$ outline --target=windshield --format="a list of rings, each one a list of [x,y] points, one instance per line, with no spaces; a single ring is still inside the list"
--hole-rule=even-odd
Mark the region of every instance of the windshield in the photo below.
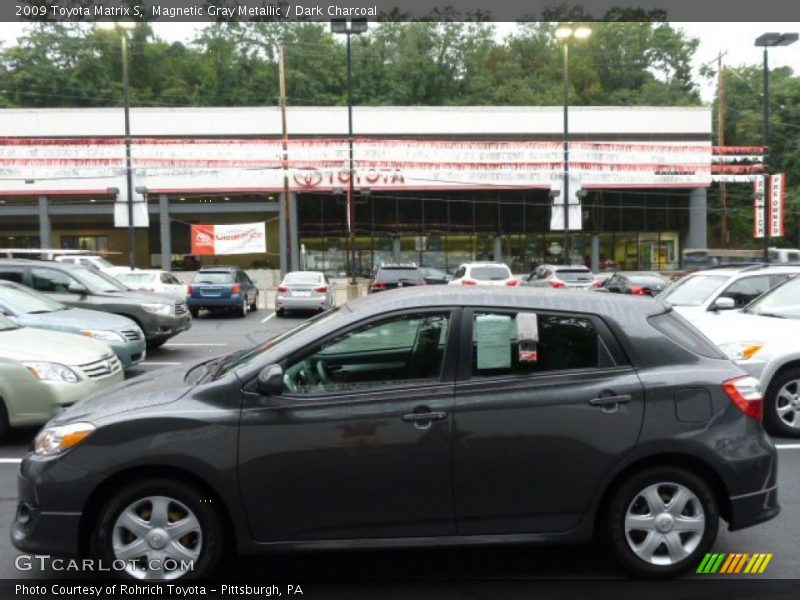
[[[423,278],[420,270],[416,268],[381,268],[376,278],[376,279],[383,282],[397,282],[401,280],[417,281]]]
[[[774,316],[786,318],[796,319],[800,318],[800,278],[795,277],[760,297],[745,308],[744,312],[758,315],[769,316]]]
[[[300,333],[317,328],[341,317],[340,309],[337,307],[315,317],[282,334],[267,340],[252,348],[238,351],[203,364],[209,368],[203,378],[217,379],[232,370],[247,364],[268,350],[272,350],[289,339]]]
[[[8,285],[0,285],[0,301],[7,306],[14,312],[18,314],[40,314],[53,312],[65,309],[64,305],[51,299],[45,295],[28,288]]]
[[[594,281],[594,277],[591,271],[580,269],[560,269],[556,271],[556,277],[561,280],[568,282],[590,282]]]
[[[496,281],[508,279],[512,276],[508,268],[504,266],[481,266],[479,267],[472,267],[470,270],[470,275],[474,280],[491,281]]]
[[[685,278],[666,291],[659,297],[673,306],[699,306],[705,302],[718,288],[722,286],[728,277],[721,275],[698,275]]]
[[[284,284],[315,284],[320,283],[322,276],[321,274],[313,272],[293,272],[287,274],[283,281]]]
[[[204,284],[225,284],[233,282],[233,274],[228,271],[201,271],[196,274],[193,283]]]
[[[19,326],[4,316],[0,315],[0,331],[10,330],[19,328]]]
[[[156,275],[152,273],[130,273],[126,274],[122,274],[116,275],[116,278],[126,284],[141,284],[150,283],[155,279]]]
[[[78,278],[91,292],[100,293],[127,291],[128,289],[125,285],[116,279],[101,272],[85,268],[78,268],[69,272]]]

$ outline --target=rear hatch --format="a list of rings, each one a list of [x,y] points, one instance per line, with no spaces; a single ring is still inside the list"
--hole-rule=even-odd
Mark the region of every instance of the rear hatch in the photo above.
[[[232,272],[228,271],[199,271],[190,286],[190,297],[193,299],[225,299],[231,297],[234,284],[234,276]]]
[[[370,291],[378,291],[409,286],[426,285],[423,274],[419,268],[411,267],[381,267],[378,272],[370,287]]]
[[[465,279],[470,279],[474,280],[481,285],[490,285],[505,286],[507,281],[514,279],[508,268],[502,265],[486,265],[484,266],[473,266],[469,269],[469,273]]]
[[[595,280],[591,271],[584,269],[558,269],[555,274],[556,278],[564,283],[566,288],[570,288],[587,289],[591,287]]]
[[[289,274],[295,277],[287,276],[279,286],[278,291],[282,296],[287,296],[299,298],[306,298],[316,296],[325,295],[328,291],[326,282],[320,280],[320,276],[313,274],[306,275],[302,274]]]

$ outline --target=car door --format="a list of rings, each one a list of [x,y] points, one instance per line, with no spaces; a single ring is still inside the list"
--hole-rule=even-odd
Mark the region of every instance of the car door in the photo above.
[[[602,479],[637,442],[643,416],[643,386],[603,321],[595,316],[545,311],[477,309],[464,311],[460,361],[456,390],[454,448],[454,492],[459,535],[561,532],[575,527],[591,501]]]
[[[243,501],[254,537],[260,541],[344,539],[451,535],[455,532],[452,490],[451,445],[455,354],[459,309],[439,309],[398,313],[350,327],[284,360],[284,392],[277,397],[260,396],[247,385],[240,431],[239,478]]]

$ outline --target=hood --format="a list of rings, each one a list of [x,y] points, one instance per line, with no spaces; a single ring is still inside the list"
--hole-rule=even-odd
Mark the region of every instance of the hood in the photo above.
[[[32,360],[54,362],[70,366],[77,366],[97,361],[106,356],[113,355],[112,349],[103,342],[87,337],[74,334],[27,327],[21,327],[13,330],[0,331],[0,357],[8,358],[16,360]]]
[[[105,418],[121,413],[168,404],[177,400],[187,393],[193,387],[183,382],[184,373],[182,369],[165,368],[133,379],[124,381],[104,390],[91,395],[80,401],[52,420],[49,424],[57,424],[78,421],[98,422]]]
[[[86,329],[121,331],[138,328],[135,322],[125,317],[101,311],[76,308],[69,308],[64,310],[38,314],[22,314],[17,317],[17,322],[21,325],[26,326],[75,331]]]
[[[689,319],[691,323],[717,345],[733,342],[750,341],[760,341],[768,345],[778,345],[788,342],[795,343],[800,335],[800,320],[775,318],[728,310],[730,311],[707,312],[701,318]]]

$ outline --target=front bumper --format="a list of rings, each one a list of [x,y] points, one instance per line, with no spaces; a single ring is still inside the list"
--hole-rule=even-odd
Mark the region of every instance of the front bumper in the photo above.
[[[124,342],[107,342],[118,358],[123,365],[123,369],[127,369],[141,362],[146,356],[146,342],[143,336],[141,340],[127,340]]]
[[[144,329],[146,340],[148,344],[156,343],[170,338],[182,332],[190,329],[192,325],[192,319],[190,313],[186,313],[174,316],[151,315],[148,323]]]

